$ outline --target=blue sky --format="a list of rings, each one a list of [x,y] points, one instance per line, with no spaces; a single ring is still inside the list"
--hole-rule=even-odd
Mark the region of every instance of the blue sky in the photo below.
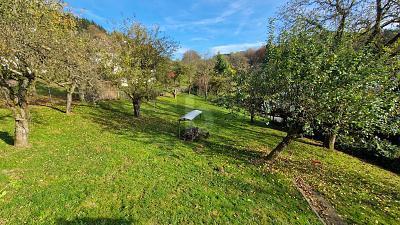
[[[95,21],[109,30],[113,29],[125,18],[132,18],[148,26],[157,25],[164,31],[166,35],[177,41],[181,47],[176,54],[176,57],[180,57],[184,51],[191,49],[195,50],[202,54],[210,56],[218,52],[225,53],[237,51],[261,46],[265,41],[267,34],[267,28],[268,18],[275,15],[278,9],[283,6],[285,1],[267,0],[201,0],[197,1],[181,0],[78,0],[64,0],[75,14]]]

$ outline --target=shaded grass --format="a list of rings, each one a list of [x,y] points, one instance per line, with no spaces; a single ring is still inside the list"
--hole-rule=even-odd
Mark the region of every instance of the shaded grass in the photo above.
[[[334,206],[338,211],[350,224],[397,224],[400,220],[400,180],[398,175],[344,154],[340,152],[326,150],[321,152],[320,148],[312,146],[305,146],[297,144],[294,149],[288,153],[285,158],[278,160],[276,164],[266,170],[283,174],[289,177],[302,176],[318,191],[324,195]],[[316,160],[321,161],[320,165],[313,163]]]
[[[7,223],[12,224],[28,223],[33,224],[87,224],[101,222],[108,224],[131,223],[194,223],[230,223],[243,224],[272,223],[291,224],[318,223],[316,218],[294,188],[280,176],[264,174],[260,168],[226,156],[213,154],[213,150],[204,143],[185,143],[176,138],[177,121],[178,115],[195,108],[205,109],[205,114],[198,124],[211,129],[214,118],[223,114],[219,109],[196,99],[187,98],[187,104],[173,102],[171,99],[161,99],[156,106],[148,104],[144,106],[142,119],[134,119],[131,115],[131,106],[125,102],[105,102],[96,107],[90,106],[76,107],[72,117],[46,107],[32,107],[31,142],[33,147],[28,149],[16,149],[4,143],[0,143],[0,188],[2,192],[0,200],[0,218]],[[11,117],[1,124],[1,130],[7,132],[13,127]],[[203,153],[194,152],[194,148],[203,148]],[[216,171],[216,167],[224,167],[224,172]],[[2,115],[9,112],[1,110]]]
[[[96,106],[84,105],[75,108],[74,115],[69,116],[46,107],[32,107],[31,138],[32,147],[28,149],[16,149],[0,138],[0,224],[132,224],[194,224],[205,223],[228,224],[319,224],[318,220],[301,196],[293,186],[291,178],[295,176],[303,176],[319,191],[324,194],[346,220],[353,223],[393,223],[399,217],[399,180],[398,176],[359,161],[342,153],[327,152],[321,148],[302,143],[293,144],[274,166],[252,165],[252,161],[268,151],[280,141],[285,133],[260,126],[254,126],[246,122],[247,118],[230,115],[228,111],[209,104],[197,97],[182,95],[177,100],[170,98],[161,98],[155,103],[144,104],[142,119],[132,118],[131,105],[126,101],[104,102]],[[177,139],[177,118],[194,109],[204,110],[202,118],[195,121],[196,125],[211,132],[211,138],[195,143],[188,143]],[[11,135],[13,123],[9,110],[0,110],[0,131]],[[324,169],[316,167],[310,162],[314,159],[321,160]],[[347,192],[347,187],[364,192]],[[376,195],[383,201],[379,207]],[[371,201],[359,201],[369,197]]]

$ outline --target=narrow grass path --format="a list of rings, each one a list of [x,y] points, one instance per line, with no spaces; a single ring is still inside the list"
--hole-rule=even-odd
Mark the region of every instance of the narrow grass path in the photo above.
[[[0,224],[189,224],[319,224],[318,220],[291,182],[293,177],[301,176],[325,196],[348,222],[364,224],[395,224],[400,219],[400,177],[338,152],[330,152],[308,144],[297,142],[291,146],[274,165],[253,165],[253,161],[278,143],[284,134],[266,127],[249,124],[244,117],[231,115],[225,110],[207,103],[197,97],[182,95],[177,100],[165,97],[158,100],[156,104],[144,104],[143,118],[133,119],[129,102],[104,102],[96,106],[76,106],[74,115],[68,116],[54,109],[32,106],[31,137],[32,148],[26,149],[16,149],[11,146],[13,123],[10,110],[0,109]],[[193,109],[204,110],[204,115],[196,124],[212,133],[209,139],[196,143],[187,143],[177,139],[177,117]],[[322,164],[314,165],[312,160],[319,160]]]

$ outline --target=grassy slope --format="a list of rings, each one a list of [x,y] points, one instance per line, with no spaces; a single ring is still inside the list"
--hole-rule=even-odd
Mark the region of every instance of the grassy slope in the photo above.
[[[195,97],[181,96],[176,100],[169,98],[160,98],[157,105],[145,104],[142,119],[132,119],[131,106],[125,102],[115,102],[103,103],[96,107],[86,106],[76,107],[74,116],[67,116],[57,110],[41,107],[32,107],[31,143],[33,147],[26,149],[16,149],[10,146],[13,124],[10,111],[0,109],[0,223],[17,224],[24,222],[32,224],[67,224],[84,223],[127,224],[132,222],[149,224],[182,223],[225,223],[248,224],[272,223],[277,224],[318,224],[317,219],[292,184],[292,178],[301,175],[319,191],[326,196],[349,222],[394,224],[400,218],[400,177],[338,152],[328,152],[318,147],[298,142],[292,145],[274,166],[258,166],[251,163],[264,152],[275,146],[284,134],[261,126],[251,126],[244,118],[231,116],[223,109],[210,105]],[[197,124],[211,132],[211,139],[198,143],[185,143],[176,138],[178,116],[195,108],[206,111]],[[322,165],[314,165],[311,160],[320,160]]]

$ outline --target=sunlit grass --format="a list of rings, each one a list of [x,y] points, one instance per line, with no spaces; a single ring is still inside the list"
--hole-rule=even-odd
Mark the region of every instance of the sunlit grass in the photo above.
[[[133,118],[130,104],[124,101],[102,102],[96,106],[84,105],[76,107],[73,116],[67,116],[59,111],[45,107],[32,106],[31,137],[32,148],[16,149],[10,145],[13,126],[10,110],[0,109],[0,224],[85,224],[89,223],[118,224],[140,223],[149,224],[197,224],[201,223],[232,224],[319,224],[317,218],[309,208],[306,202],[293,186],[292,177],[302,176],[329,199],[341,214],[351,223],[379,223],[393,224],[400,216],[399,198],[400,180],[398,176],[362,162],[341,153],[325,151],[321,148],[298,142],[291,146],[274,166],[253,165],[254,161],[277,144],[284,133],[258,125],[250,125],[244,117],[204,102],[201,98],[183,95],[177,99],[162,97],[155,103],[144,104],[142,119]],[[194,124],[211,132],[211,138],[195,143],[186,143],[177,138],[177,120],[179,116],[194,109],[204,110],[204,114]],[[322,166],[314,166],[311,160],[321,160]]]

